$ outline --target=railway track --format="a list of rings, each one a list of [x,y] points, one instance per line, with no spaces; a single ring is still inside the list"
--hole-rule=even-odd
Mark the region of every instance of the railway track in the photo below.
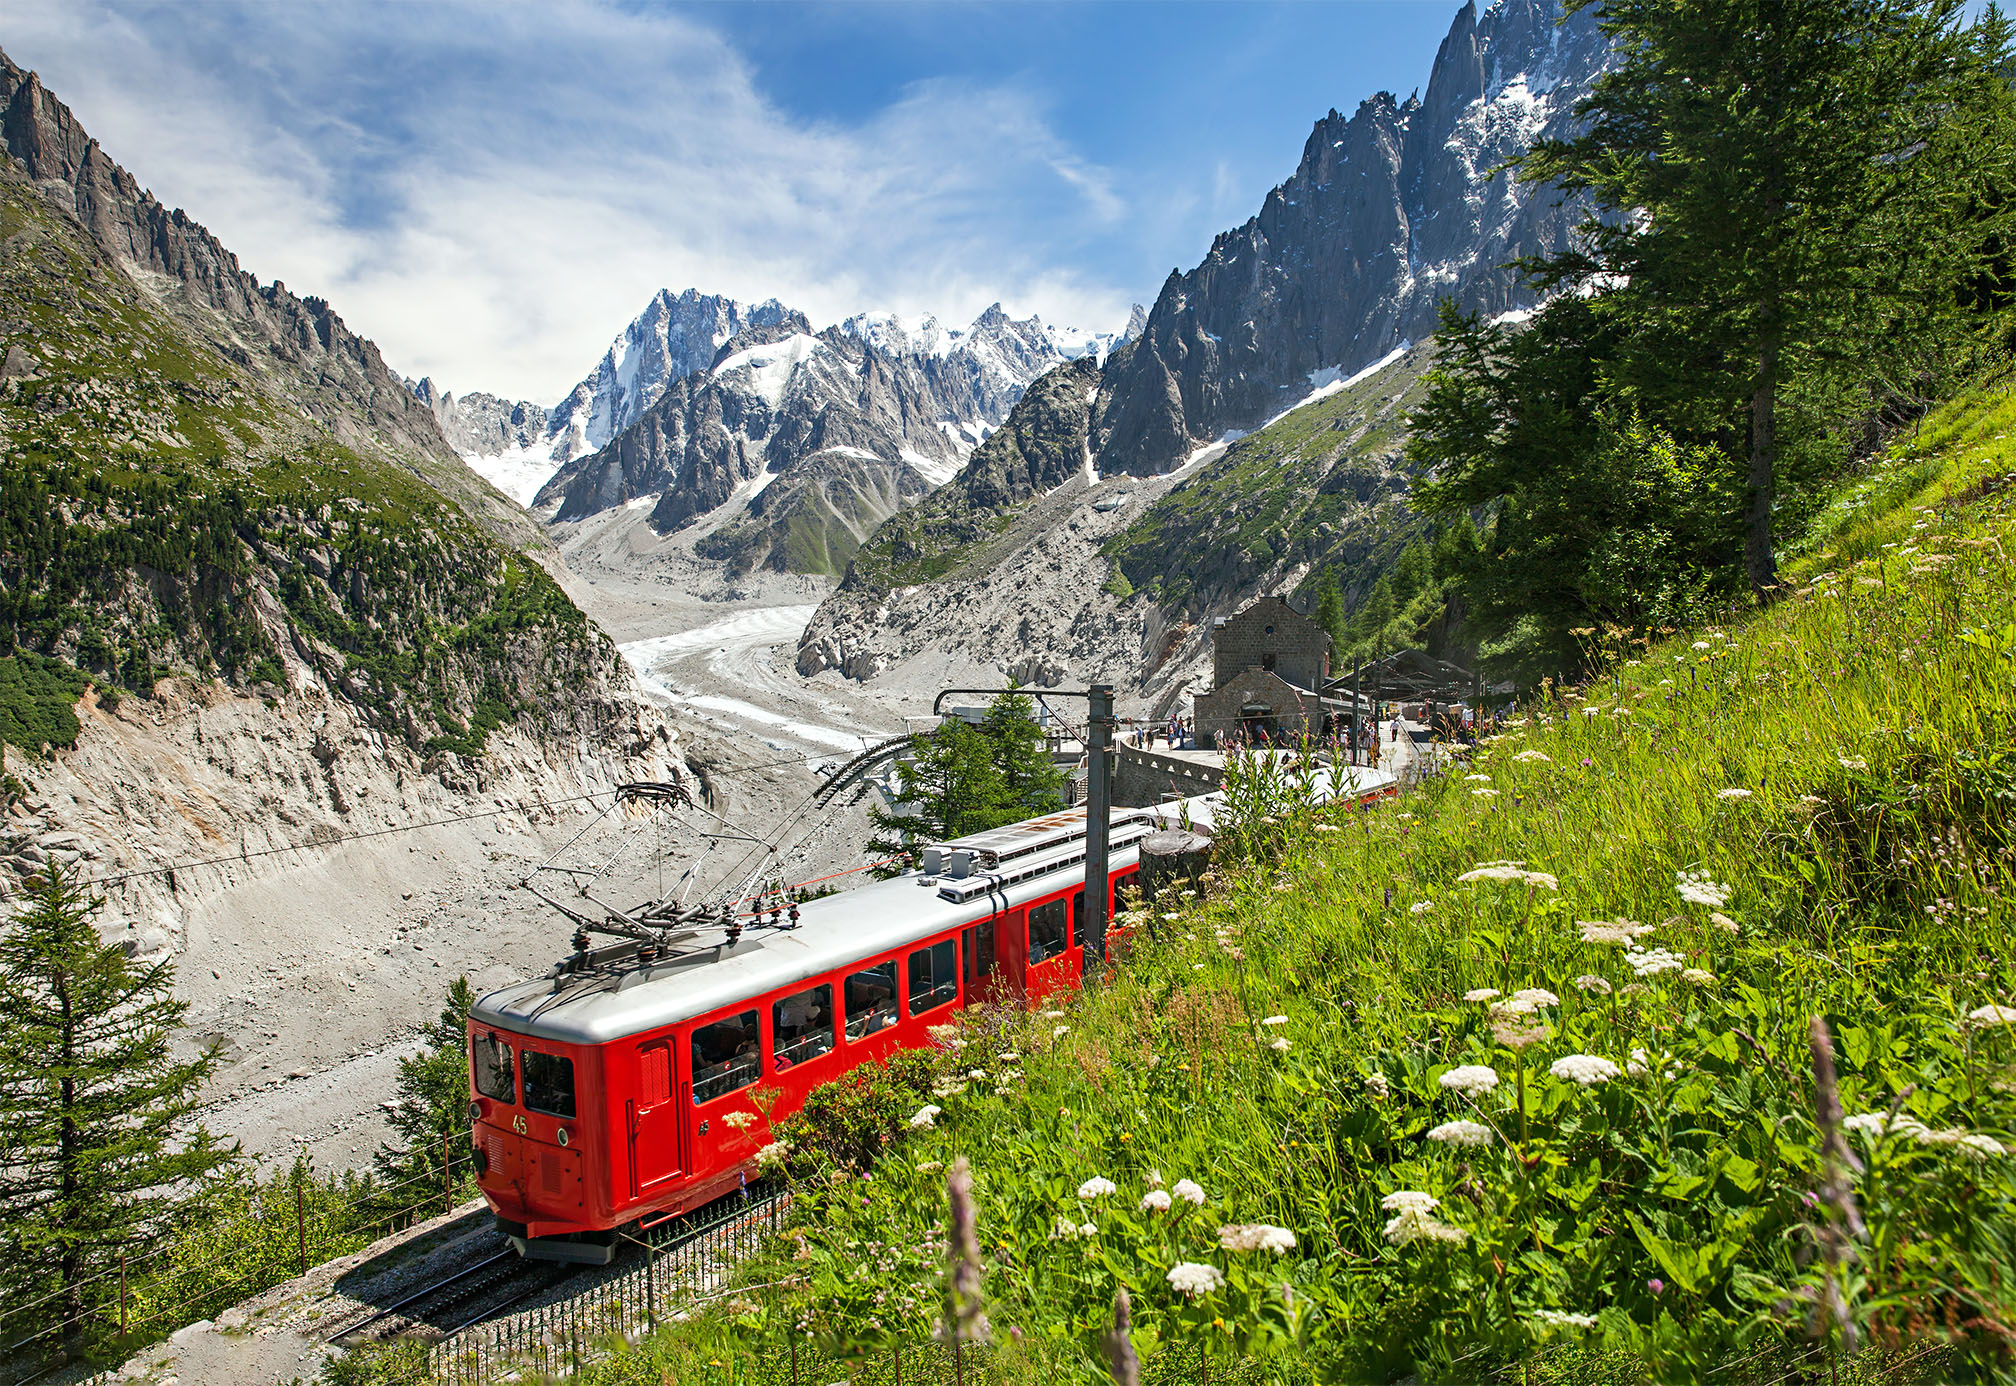
[[[547,1291],[575,1273],[577,1266],[524,1260],[508,1249],[446,1274],[328,1336],[329,1343],[353,1346],[361,1342],[385,1341],[415,1333],[445,1338]]]

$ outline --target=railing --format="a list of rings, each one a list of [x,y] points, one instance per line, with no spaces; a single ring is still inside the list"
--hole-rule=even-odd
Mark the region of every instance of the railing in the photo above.
[[[479,1386],[511,1376],[537,1378],[569,1375],[594,1358],[597,1343],[615,1335],[633,1339],[655,1329],[659,1322],[727,1283],[738,1263],[760,1250],[790,1206],[790,1193],[785,1191],[705,1217],[703,1221],[674,1220],[639,1238],[647,1252],[634,1263],[554,1302],[473,1325],[435,1343],[429,1354],[430,1375],[449,1386]]]

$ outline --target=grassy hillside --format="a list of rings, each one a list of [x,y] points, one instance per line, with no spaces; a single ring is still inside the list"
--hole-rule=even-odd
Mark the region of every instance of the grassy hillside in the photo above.
[[[1223,854],[1202,897],[1156,900],[1118,977],[1056,1014],[971,1017],[934,1125],[908,1128],[865,1179],[799,1150],[795,1232],[736,1298],[607,1367],[599,1380],[784,1381],[785,1343],[796,1337],[811,1381],[844,1374],[813,1349],[874,1348],[854,1380],[887,1380],[892,1343],[910,1343],[913,1375],[942,1304],[947,1164],[971,1160],[993,1348],[967,1358],[968,1380],[1102,1381],[1092,1345],[1125,1285],[1146,1381],[1250,1380],[1610,1381],[1959,1380],[2010,1375],[2016,1301],[2016,1008],[2011,967],[2016,704],[2016,396],[1996,391],[1949,405],[1840,505],[1795,568],[1798,592],[1742,628],[1687,630],[1649,648],[1610,649],[1592,686],[1543,696],[1448,779],[1366,812],[1280,808],[1254,819],[1251,856]]]
[[[0,441],[0,656],[18,650],[59,660],[108,690],[149,691],[161,675],[182,673],[280,689],[306,676],[332,687],[413,746],[475,753],[490,729],[522,709],[560,707],[613,656],[539,564],[500,541],[406,466],[359,453],[270,393],[260,375],[195,340],[10,167],[0,173]],[[0,734],[35,751],[76,731],[44,707],[58,684],[26,660],[0,679]]]
[[[1146,591],[1174,615],[1193,617],[1263,589],[1268,579],[1305,564],[1312,573],[1336,567],[1348,590],[1362,591],[1424,525],[1404,504],[1409,475],[1402,456],[1408,414],[1421,401],[1420,377],[1434,359],[1430,346],[1413,349],[1382,371],[1237,440],[1223,455],[1172,489],[1106,545],[1106,553],[1135,591]]]

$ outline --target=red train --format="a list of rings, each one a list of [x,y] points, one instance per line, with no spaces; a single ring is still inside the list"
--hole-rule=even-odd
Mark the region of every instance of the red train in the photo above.
[[[664,954],[630,941],[571,957],[545,976],[484,995],[470,1017],[473,1137],[481,1186],[503,1230],[523,1256],[563,1261],[607,1262],[622,1228],[671,1217],[717,1198],[745,1181],[774,1121],[798,1111],[811,1089],[865,1062],[931,1043],[927,1030],[978,1000],[1014,999],[1030,1005],[1078,981],[1083,962],[1084,810],[1025,821],[926,849],[923,869],[805,904],[796,929],[755,932],[690,952]],[[1187,806],[1193,821],[1208,821],[1215,795],[1153,810],[1116,810],[1111,828],[1110,890],[1138,869],[1138,841]],[[1391,776],[1359,770],[1348,792],[1361,800],[1391,792]]]

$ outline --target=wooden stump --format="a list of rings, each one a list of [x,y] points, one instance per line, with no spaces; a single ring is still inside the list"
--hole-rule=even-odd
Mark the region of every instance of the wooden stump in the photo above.
[[[1140,844],[1137,883],[1145,896],[1152,901],[1165,887],[1197,889],[1200,876],[1209,868],[1211,841],[1206,836],[1177,829],[1164,829],[1144,838]]]

